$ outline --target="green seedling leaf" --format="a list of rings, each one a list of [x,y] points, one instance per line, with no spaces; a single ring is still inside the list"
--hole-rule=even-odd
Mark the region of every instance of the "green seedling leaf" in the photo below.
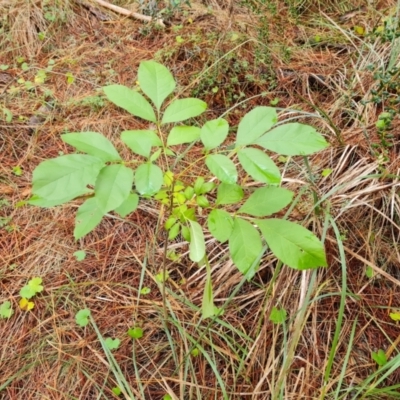
[[[238,211],[240,213],[244,213],[258,217],[269,216],[285,208],[292,200],[293,196],[293,192],[289,191],[289,190],[278,187],[269,186],[256,189],[250,196]]]
[[[120,339],[116,338],[115,339],[109,338],[107,338],[104,340],[105,344],[109,350],[114,350],[118,349],[121,343]]]
[[[136,154],[138,154],[144,157],[149,158],[151,151],[151,149],[154,145],[155,147],[162,146],[162,142],[155,132],[151,130],[131,130],[127,131],[123,131],[121,134],[121,140]]]
[[[205,254],[205,241],[203,232],[200,224],[195,221],[189,220],[190,226],[189,231],[190,229],[190,236],[189,255],[190,259],[194,262],[200,262],[204,258]]]
[[[22,72],[23,70],[24,72],[29,70],[30,67],[29,66],[26,62],[23,62],[21,65]]]
[[[74,84],[75,78],[72,72],[68,72],[65,74],[66,80],[68,85],[71,85],[73,82]]]
[[[86,252],[84,250],[80,250],[73,253],[74,257],[75,255],[76,260],[80,262],[81,261],[83,261],[86,257]]]
[[[400,321],[400,313],[398,310],[397,312],[391,313],[389,315],[392,320],[398,322],[396,321]]]
[[[267,154],[260,150],[255,148],[243,148],[238,153],[238,157],[241,164],[244,170],[256,181],[257,181],[269,184],[279,184],[281,180],[281,175],[279,170],[275,163],[271,159]]]
[[[166,394],[165,394],[162,399],[163,400],[173,400],[171,396],[172,395]]]
[[[32,193],[38,197],[43,199],[53,206],[65,203],[79,196],[86,194],[90,192],[86,185],[94,185],[97,177],[104,164],[102,160],[89,155],[71,154],[44,161],[37,166],[33,172],[33,182]]]
[[[332,169],[323,169],[321,173],[321,176],[324,177],[328,177],[333,171]]]
[[[233,228],[234,223],[233,219],[229,213],[223,210],[215,209],[210,212],[207,220],[207,224],[208,228],[211,233],[219,242],[223,243],[227,241],[231,235]]]
[[[124,201],[128,199],[133,183],[133,170],[122,164],[115,164],[113,165],[108,165],[101,170],[96,180],[95,189],[95,197],[101,209],[104,214],[121,206]]]
[[[197,348],[193,348],[195,349],[192,349],[190,353],[192,357],[198,357],[200,353],[199,349]]]
[[[38,277],[35,277],[28,281],[28,284],[23,287],[20,291],[19,295],[23,298],[29,299],[36,295],[38,293],[42,292],[44,288],[42,285],[42,278]]]
[[[135,193],[130,193],[126,200],[118,207],[114,210],[117,213],[123,218],[124,218],[129,214],[136,210],[138,206],[139,202],[139,196]]]
[[[284,263],[290,267],[299,270],[313,269],[319,267],[323,267],[327,266],[326,257],[323,244],[319,240],[313,233],[301,226],[290,221],[278,219],[268,219],[266,220],[260,220],[256,221],[268,245],[275,256]]]
[[[162,152],[162,149],[159,149],[156,151],[150,156],[149,161],[153,163],[154,162],[158,159]],[[169,149],[166,149],[166,150],[165,154],[169,153],[167,151]]]
[[[282,308],[280,309],[276,308],[278,307],[273,307],[271,311],[271,313],[269,317],[269,320],[275,324],[281,324],[285,322],[287,315],[287,314],[286,310]]]
[[[133,339],[139,339],[143,337],[143,329],[139,327],[134,327],[130,329],[129,328],[128,333],[129,337],[131,337]]]
[[[136,169],[135,176],[135,180],[136,190],[142,195],[146,195],[150,196],[153,195],[159,191],[163,183],[163,174],[161,169],[156,165],[150,163],[146,163],[141,165]]]
[[[196,195],[199,195],[202,187],[205,181],[203,177],[197,177],[195,182],[194,185],[194,191]]]
[[[279,103],[280,99],[276,97],[274,99],[269,102],[271,106],[275,106]]]
[[[197,193],[198,195],[205,194],[210,192],[215,188],[216,184],[213,182],[205,182],[200,188]]]
[[[169,240],[173,240],[178,236],[180,229],[181,226],[179,222],[177,223],[175,223],[170,229],[168,233],[168,238]]]
[[[222,183],[218,186],[217,193],[217,197],[216,204],[218,205],[235,204],[242,200],[244,196],[243,190],[240,185],[234,184],[230,184]]]
[[[22,168],[19,166],[14,166],[16,167],[12,167],[13,174],[17,176],[22,176],[23,172]]]
[[[166,282],[169,278],[169,272],[167,271],[165,271],[165,275],[163,272],[158,273],[155,277],[157,282],[162,283]]]
[[[207,108],[207,104],[199,99],[193,98],[187,98],[185,99],[179,99],[172,102],[167,108],[164,113],[162,120],[162,124],[178,122],[186,120],[197,116],[203,113]]]
[[[96,198],[93,197],[86,200],[78,209],[75,221],[74,237],[77,240],[81,238],[93,230],[101,221],[104,215]]]
[[[229,130],[229,126],[228,122],[224,119],[220,118],[220,119],[211,120],[205,123],[201,129],[200,138],[206,150],[208,151],[217,147],[221,145],[225,140],[228,134]]]
[[[83,327],[87,326],[89,322],[89,317],[91,314],[90,310],[86,308],[85,309],[79,310],[76,315],[75,318],[76,324],[82,327]]]
[[[258,263],[257,261],[260,257],[263,248],[260,235],[257,229],[249,222],[240,218],[235,218],[232,232],[229,238],[229,249],[233,262],[242,274],[249,280],[254,276],[258,268]]]
[[[4,319],[9,318],[13,315],[14,312],[11,306],[11,302],[9,301],[4,301],[0,306],[0,318]]]
[[[120,396],[122,393],[121,389],[119,387],[116,387],[112,388],[113,395],[114,393],[116,396]]]
[[[178,144],[190,143],[196,141],[200,136],[201,129],[197,127],[189,126],[177,126],[172,128],[168,136],[167,141],[167,146],[180,145]]]
[[[230,160],[227,156],[219,154],[213,154],[207,156],[206,160],[206,164],[210,171],[223,183],[232,184],[236,183],[238,176],[235,164]]]
[[[264,148],[286,156],[303,155],[309,155],[324,149],[329,145],[321,134],[320,134],[311,126],[298,123],[286,123],[288,124],[281,125],[273,129],[257,139],[254,143]]]
[[[5,116],[5,120],[7,123],[11,123],[12,122],[13,116],[12,112],[7,108],[3,107],[2,110],[2,111]]]
[[[105,162],[122,160],[117,151],[113,145],[106,137],[101,134],[97,132],[82,132],[80,133],[69,133],[61,135],[62,140],[70,145],[74,147],[79,151],[83,152],[99,159]]]
[[[215,315],[215,308],[213,300],[213,292],[212,287],[211,276],[210,271],[207,271],[207,277],[203,295],[202,306],[202,315],[204,319],[212,317]]]
[[[372,267],[371,266],[367,266],[365,271],[365,275],[370,279],[374,277],[374,271]]]
[[[1,72],[2,71],[6,71],[9,67],[9,65],[1,64],[0,67]]]
[[[174,91],[176,84],[171,72],[164,66],[154,61],[144,61],[140,63],[138,71],[138,76],[140,87],[143,91],[151,100],[158,110],[160,110],[162,104],[167,97]]]
[[[151,291],[152,290],[148,287],[144,287],[140,290],[140,294],[145,295],[149,294]]]
[[[156,116],[152,107],[149,102],[145,99],[143,95],[125,86],[121,85],[109,85],[111,86],[102,87],[108,99],[116,105],[124,109],[133,115],[141,118],[148,121],[156,123]]]
[[[254,143],[259,137],[270,129],[278,121],[277,116],[276,110],[271,107],[261,106],[255,108],[246,114],[243,118],[239,124],[238,129],[237,135],[236,146],[240,146],[247,145]]]
[[[379,349],[378,352],[371,352],[371,356],[372,358],[380,367],[384,366],[387,362],[387,357],[384,351],[385,350]]]

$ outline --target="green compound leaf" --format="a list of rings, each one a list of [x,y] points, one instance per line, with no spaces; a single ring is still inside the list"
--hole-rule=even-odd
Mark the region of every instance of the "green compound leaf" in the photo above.
[[[180,145],[178,144],[190,143],[196,141],[200,136],[201,129],[197,127],[189,126],[177,126],[172,128],[168,136],[167,141],[167,146]]]
[[[115,165],[110,165],[103,168],[98,175],[95,186],[95,197],[103,213],[104,214],[120,206],[128,197],[132,188],[133,182],[133,171],[129,168],[121,164],[117,164]]]
[[[75,316],[75,320],[78,326],[85,327],[89,322],[89,317],[91,314],[90,310],[88,309],[81,309],[83,310],[79,310]]]
[[[329,145],[321,134],[320,134],[311,126],[298,123],[288,123],[277,127],[268,132],[255,141],[254,143],[268,150],[270,150],[282,155],[290,156],[301,155],[309,155],[324,149]]]
[[[271,128],[277,121],[277,117],[276,110],[271,107],[261,106],[255,108],[246,114],[243,118],[239,124],[238,129],[237,135],[236,146],[240,146],[247,145],[254,143],[260,136]]]
[[[104,342],[106,346],[109,350],[114,350],[118,349],[121,343],[120,339],[116,338],[114,339],[110,338],[106,338],[104,341]]]
[[[286,310],[282,308],[278,309],[278,308],[274,306],[271,311],[271,313],[269,317],[269,320],[275,324],[281,324],[285,322],[287,315],[287,314]]]
[[[229,123],[224,119],[221,118],[217,119],[211,120],[205,123],[201,129],[200,138],[206,150],[208,151],[217,147],[221,145],[225,140],[228,134],[229,130]]]
[[[121,140],[136,154],[140,155],[144,157],[149,158],[151,151],[151,149],[154,145],[155,147],[162,146],[162,142],[158,136],[154,131],[150,130],[129,130],[121,132]]]
[[[232,259],[234,263],[239,270],[248,280],[252,278],[258,269],[259,261],[261,254],[263,248],[260,235],[257,229],[249,222],[240,218],[235,218],[232,232],[229,238],[229,248]]]
[[[123,203],[113,211],[117,213],[123,218],[124,218],[129,214],[136,210],[138,206],[139,202],[139,196],[135,193],[131,193]]]
[[[260,150],[255,148],[243,148],[238,153],[238,157],[241,164],[244,170],[256,181],[257,181],[269,184],[279,184],[281,180],[281,175],[279,169],[267,154]]]
[[[205,254],[205,241],[204,236],[201,225],[195,221],[189,220],[190,226],[190,236],[189,255],[190,259],[194,262],[200,262],[204,258]]]
[[[319,267],[323,267],[327,266],[326,256],[323,245],[317,237],[310,231],[299,225],[289,221],[278,219],[268,219],[266,220],[257,220],[256,222],[273,254],[286,265],[297,270],[313,269]]]
[[[270,186],[272,187],[264,187],[256,189],[250,196],[238,211],[240,213],[244,213],[258,217],[268,216],[279,211],[288,205],[292,200],[293,196],[293,192],[283,188]]]
[[[232,184],[236,183],[238,176],[235,164],[230,160],[227,156],[219,154],[213,154],[206,157],[206,164],[210,171],[223,183]]]
[[[173,101],[167,108],[164,113],[162,120],[162,124],[178,122],[186,120],[190,118],[195,117],[201,114],[205,111],[207,107],[206,103],[198,99],[194,98],[187,98]]]
[[[223,210],[216,209],[211,211],[208,217],[207,222],[208,228],[211,233],[219,242],[223,243],[227,241],[231,235],[233,229],[234,221],[230,214]]]
[[[159,191],[163,183],[163,174],[161,169],[157,166],[150,163],[146,163],[141,165],[136,169],[135,176],[135,183],[137,191],[142,195],[146,195],[150,196],[153,195]]]
[[[95,132],[83,132],[79,133],[70,133],[61,135],[62,140],[67,143],[76,148],[77,150],[98,158],[105,162],[121,160],[121,158],[117,151],[113,145],[106,137],[99,133]]]
[[[9,301],[4,301],[0,306],[0,318],[7,319],[5,318],[10,318],[13,314],[14,312],[11,306],[11,302]]]
[[[42,292],[44,288],[42,285],[42,278],[38,277],[35,277],[28,281],[28,284],[23,287],[20,291],[19,293],[22,298],[24,298],[29,299],[33,297],[38,293]]]
[[[235,204],[242,200],[244,196],[243,190],[240,185],[234,184],[230,184],[222,183],[218,186],[217,193],[217,197],[216,204],[219,205]]]
[[[143,91],[152,101],[158,111],[165,99],[174,91],[176,84],[171,72],[164,66],[154,61],[144,61],[140,63],[138,71],[138,78],[140,87]]]
[[[37,198],[41,198],[53,205],[62,204],[77,197],[90,192],[86,185],[94,185],[96,179],[100,171],[104,166],[104,162],[99,159],[88,155],[72,154],[45,161],[38,165],[33,172],[33,183],[32,192]]]
[[[104,215],[104,214],[96,198],[89,198],[79,207],[77,213],[75,221],[74,237],[77,240],[81,238],[93,230],[101,221]]]
[[[125,86],[121,85],[108,85],[110,86],[102,87],[108,99],[116,105],[124,109],[133,115],[154,123],[156,122],[156,117],[153,109],[149,102],[145,99],[143,95]]]

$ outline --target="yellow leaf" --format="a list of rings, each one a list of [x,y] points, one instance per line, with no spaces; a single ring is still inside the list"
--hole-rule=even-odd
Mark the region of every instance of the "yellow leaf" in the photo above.
[[[365,28],[361,26],[356,26],[358,25],[354,26],[354,29],[355,33],[361,36],[365,34]]]
[[[400,321],[400,312],[393,312],[395,313],[391,313],[389,314],[391,319],[395,321]]]
[[[25,311],[29,311],[33,309],[34,307],[34,302],[30,302],[29,300],[25,298],[21,298],[20,302],[19,300],[19,305],[21,309]]]

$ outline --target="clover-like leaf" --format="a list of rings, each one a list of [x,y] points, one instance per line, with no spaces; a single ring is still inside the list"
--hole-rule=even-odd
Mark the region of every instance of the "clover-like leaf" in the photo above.
[[[13,314],[14,312],[11,306],[11,302],[9,301],[4,301],[0,306],[0,318],[10,318]]]
[[[19,302],[19,305],[21,309],[25,311],[29,311],[33,309],[34,307],[34,302],[32,302],[25,298],[21,298]]]
[[[75,320],[78,326],[85,327],[89,322],[89,317],[91,314],[90,310],[86,308],[84,309],[79,310],[75,316]]]
[[[109,350],[114,350],[118,349],[121,343],[120,339],[116,338],[114,339],[110,338],[106,338],[104,342],[105,342],[105,344]]]

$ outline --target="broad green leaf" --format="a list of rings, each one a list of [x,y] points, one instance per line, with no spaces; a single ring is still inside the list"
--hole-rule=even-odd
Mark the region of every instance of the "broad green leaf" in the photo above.
[[[158,110],[159,110],[164,100],[174,91],[176,84],[171,72],[164,66],[154,61],[144,61],[140,63],[138,71],[138,78],[140,87],[143,91],[152,101]]]
[[[208,228],[211,233],[218,241],[222,243],[227,241],[232,233],[234,221],[230,214],[224,210],[214,209],[209,215],[207,221]]]
[[[314,234],[302,226],[286,220],[276,219],[269,219],[265,220],[259,220],[256,222],[262,233],[268,245],[275,256],[285,264],[295,269],[300,270],[313,269],[319,267],[323,267],[327,266],[326,257],[323,244],[320,241]]]
[[[132,327],[134,328],[130,328],[127,333],[133,339],[139,339],[143,337],[143,329],[139,327]]]
[[[14,312],[11,306],[11,302],[9,301],[4,301],[0,306],[0,318],[10,318],[13,314]]]
[[[147,195],[151,196],[159,191],[163,183],[163,174],[161,169],[157,166],[150,163],[146,163],[141,165],[136,169],[135,176],[135,183],[137,191],[142,195]]]
[[[241,164],[244,170],[256,181],[257,181],[269,184],[279,184],[281,180],[281,176],[280,172],[278,168],[268,155],[259,149],[253,148],[242,148],[238,153],[238,157]]]
[[[261,217],[268,216],[279,211],[288,205],[292,200],[293,196],[293,192],[283,188],[271,186],[256,189],[239,209],[238,212],[248,214],[252,216]]]
[[[33,173],[33,182],[32,193],[45,200],[57,203],[59,201],[66,202],[86,193],[89,191],[86,185],[94,185],[97,176],[104,165],[103,161],[89,155],[71,154],[44,161],[36,167]]]
[[[240,146],[252,144],[257,139],[264,133],[270,129],[273,125],[277,123],[277,117],[276,110],[271,107],[261,106],[255,108],[246,114],[243,118],[239,124],[237,134],[236,146]]]
[[[28,284],[21,288],[20,293],[19,293],[21,297],[28,299],[32,298],[34,296],[38,293],[42,292],[44,288],[42,284],[42,278],[38,277],[35,277],[28,281]]]
[[[81,238],[93,230],[101,221],[104,214],[99,205],[97,199],[93,197],[86,200],[78,209],[75,221],[74,237],[77,240]]]
[[[278,309],[278,308],[274,306],[271,311],[271,313],[269,317],[269,320],[275,324],[281,324],[285,322],[287,315],[287,313],[285,309],[283,308]]]
[[[91,314],[90,310],[88,309],[82,309],[77,312],[75,316],[75,320],[78,326],[85,327],[89,322],[89,317]]]
[[[96,181],[95,188],[95,197],[104,214],[119,207],[128,197],[132,188],[133,182],[133,170],[121,164],[105,166],[100,172]]]
[[[235,164],[230,160],[227,156],[218,154],[213,154],[206,157],[206,164],[210,171],[223,183],[232,184],[236,183],[238,176]]]
[[[187,98],[185,99],[179,99],[172,102],[167,108],[164,113],[162,120],[162,124],[178,122],[186,120],[190,118],[195,117],[201,114],[205,111],[207,107],[206,103],[198,99],[194,98]]]
[[[77,261],[83,261],[86,257],[86,252],[84,250],[80,250],[73,253],[73,254],[75,257]]]
[[[123,203],[113,211],[117,213],[123,218],[127,216],[129,214],[137,209],[139,202],[139,196],[135,193],[130,193],[129,195]]]
[[[190,259],[194,262],[200,262],[204,258],[205,254],[205,241],[203,232],[201,227],[199,223],[195,221],[189,220],[190,226],[190,236],[189,255]]]
[[[213,298],[213,293],[211,275],[210,271],[207,271],[207,276],[206,283],[204,289],[202,304],[202,315],[204,319],[206,319],[214,316],[215,314],[215,308]]]
[[[29,299],[30,299],[35,296],[36,293],[34,291],[29,285],[24,285],[26,286],[22,287],[19,293],[19,294],[22,298]]]
[[[125,86],[121,85],[108,85],[110,86],[102,87],[108,99],[116,105],[124,109],[133,115],[154,123],[156,122],[156,117],[153,109],[149,102],[145,99],[143,95]]]
[[[105,339],[104,342],[106,346],[109,350],[114,350],[118,349],[121,343],[120,339],[117,338],[113,339],[109,337]]]
[[[240,218],[235,218],[232,232],[229,238],[229,248],[232,259],[234,263],[247,279],[251,279],[258,269],[260,256],[263,248],[260,235],[257,229],[249,222]]]
[[[189,126],[177,126],[172,128],[168,136],[167,141],[167,146],[171,146],[186,143],[190,143],[195,141],[199,138],[201,130],[197,127]]]
[[[211,120],[205,123],[201,129],[200,138],[204,146],[207,151],[215,148],[221,145],[225,140],[228,134],[229,130],[229,123],[224,119],[221,118],[217,119]]]
[[[381,349],[379,349],[378,352],[371,352],[371,356],[374,361],[381,367],[387,364],[387,357],[385,352]]]
[[[28,201],[27,203],[34,206],[37,206],[46,208],[55,206],[60,205],[66,203],[71,200],[71,195],[68,195],[62,198],[54,199],[50,199],[50,200],[40,197],[36,195],[33,195]],[[94,192],[93,191],[88,189],[86,191],[81,193],[77,196],[74,196],[74,198],[78,197],[80,195],[90,194]]]
[[[138,154],[147,158],[150,156],[151,148],[153,146],[162,146],[162,142],[158,136],[154,131],[150,130],[130,130],[128,131],[123,131],[121,134],[121,140],[136,154]]]
[[[264,148],[275,152],[279,154],[288,156],[301,155],[309,155],[324,149],[329,145],[321,134],[320,134],[312,127],[308,125],[297,123],[288,123],[277,127],[268,132],[256,140],[254,143]]]
[[[79,133],[69,133],[61,135],[62,140],[67,143],[74,147],[78,150],[85,153],[98,158],[105,162],[121,160],[121,158],[112,143],[103,135],[99,133],[95,132],[83,132]]]
[[[244,195],[243,189],[238,184],[232,184],[222,183],[218,186],[217,193],[217,197],[216,204],[219,205],[233,204],[237,203],[243,199]]]

